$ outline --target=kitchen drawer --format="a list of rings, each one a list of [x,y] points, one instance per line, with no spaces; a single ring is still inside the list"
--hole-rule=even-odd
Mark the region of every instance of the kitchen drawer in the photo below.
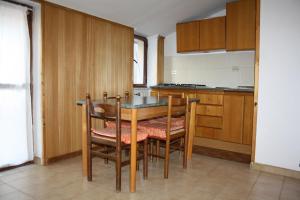
[[[190,98],[196,98],[196,94],[194,93],[184,93],[184,96],[187,97],[188,96]]]
[[[223,116],[223,106],[206,105],[197,105],[196,110],[196,114],[202,115],[215,116],[219,116],[219,117]]]
[[[204,104],[217,105],[223,105],[223,95],[211,94],[197,94],[196,97],[200,99],[200,104]]]
[[[159,92],[159,96],[164,97],[170,96],[174,96],[178,98],[181,97],[185,96],[184,95],[184,93],[182,92],[177,92],[173,91],[175,92],[169,91],[160,91],[156,93],[156,97],[157,96]]]
[[[201,137],[205,138],[216,139],[220,138],[222,133],[222,129],[211,128],[203,127],[197,127],[196,130],[196,134],[195,132],[196,137]]]
[[[197,117],[196,126],[199,127],[199,126],[204,127],[217,128],[221,129],[223,125],[223,119],[220,117],[205,116],[197,115]]]

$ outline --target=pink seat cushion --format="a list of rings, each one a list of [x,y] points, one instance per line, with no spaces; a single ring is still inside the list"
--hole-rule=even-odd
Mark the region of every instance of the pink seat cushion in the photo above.
[[[116,128],[116,124],[115,121],[107,121],[106,124],[107,128]],[[131,123],[127,121],[122,121],[121,123],[121,127],[124,128],[131,128]]]
[[[184,117],[180,117],[176,118],[173,117],[171,120],[172,127],[173,126],[184,126],[185,120],[185,118]],[[157,118],[149,120],[149,121],[153,122],[164,123],[162,124],[167,124],[167,117],[159,117],[161,118]]]
[[[116,129],[114,128],[102,128],[104,129],[97,130],[93,129],[92,132],[94,137],[100,137],[103,139],[113,140],[116,139]],[[121,141],[126,144],[130,144],[131,142],[131,129],[129,128],[122,128],[121,131]],[[143,131],[138,130],[137,137],[137,142],[139,142],[145,140],[148,136],[148,134]]]
[[[158,119],[154,119],[140,122],[138,125],[139,129],[144,131],[144,132],[148,134],[148,136],[154,138],[158,138],[165,139],[166,137],[167,121],[166,121],[162,118]],[[184,118],[172,118],[171,125],[171,135],[179,132],[184,131]],[[173,122],[174,120],[174,124]]]

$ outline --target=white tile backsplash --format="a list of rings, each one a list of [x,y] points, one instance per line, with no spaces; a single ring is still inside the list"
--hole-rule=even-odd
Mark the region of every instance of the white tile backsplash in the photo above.
[[[165,56],[165,73],[164,82],[182,83],[205,84],[209,86],[236,87],[236,86],[245,85],[254,86],[254,52],[226,52],[224,53],[210,54],[175,56]]]

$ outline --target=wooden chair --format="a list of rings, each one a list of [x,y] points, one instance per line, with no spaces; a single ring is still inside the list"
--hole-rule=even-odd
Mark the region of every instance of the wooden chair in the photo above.
[[[104,126],[104,127],[115,128],[116,128],[116,125],[115,121],[107,120],[106,119]],[[127,121],[122,120],[121,125],[122,128],[131,128],[131,123]],[[108,94],[109,93],[105,92],[103,94],[103,100],[105,101],[109,99],[116,99],[116,96],[108,96]],[[129,99],[129,93],[130,92],[126,91],[124,93],[124,99],[127,100]]]
[[[104,103],[92,103],[89,93],[86,97],[87,110],[86,114],[87,118],[87,156],[89,165],[88,172],[88,181],[92,181],[92,158],[95,156],[114,161],[116,162],[116,190],[121,192],[121,167],[130,164],[130,160],[122,161],[122,150],[126,148],[130,148],[130,136],[131,132],[130,129],[121,128],[121,109],[120,96],[115,97],[115,105],[108,104]],[[146,179],[148,175],[148,160],[147,133],[138,130],[137,138],[137,142],[143,143],[143,154],[138,155],[138,160],[143,159],[143,177]],[[92,118],[96,118],[102,120],[115,120],[116,126],[115,128],[104,128],[97,130],[92,127]],[[108,154],[106,150],[104,152],[95,148],[94,146],[103,146],[103,145],[111,147],[115,149],[114,154]]]
[[[177,142],[183,139],[183,150],[184,154],[183,159],[183,167],[186,168],[187,164],[187,159],[186,161],[187,153],[188,134],[189,110],[189,98],[179,98],[168,96],[168,114],[165,122],[163,118],[159,119],[155,119],[141,122],[139,124],[139,129],[144,131],[148,134],[148,138],[157,140],[164,143],[165,149],[165,154],[166,155],[162,156],[157,153],[155,156],[160,158],[164,158],[164,178],[168,178],[169,169],[170,149],[170,145],[175,142]],[[177,123],[176,120],[177,118],[184,116],[183,123]]]
[[[116,96],[108,96],[108,93],[106,92],[103,93],[103,98],[104,100],[111,99],[116,99]],[[129,91],[125,91],[124,93],[124,97],[125,99],[129,99]]]
[[[156,157],[156,161],[159,156],[160,158],[160,140],[153,139],[149,138],[150,146],[150,153],[151,159],[153,162],[153,157]],[[167,98],[170,96],[172,96],[174,98],[185,98],[185,94],[184,92],[180,93],[165,93],[158,91],[154,93],[151,94],[156,97],[157,97],[157,99],[163,98]],[[171,120],[173,121],[172,122],[176,124],[183,124],[185,119],[175,118]],[[157,121],[161,123],[167,123],[167,117],[162,117],[155,119]],[[179,142],[179,147],[182,147],[184,140],[183,142],[183,137]],[[153,148],[153,143],[156,142],[156,148]],[[182,148],[174,148],[180,150]],[[181,150],[180,152],[180,156],[181,154]],[[174,145],[172,146],[174,147]]]

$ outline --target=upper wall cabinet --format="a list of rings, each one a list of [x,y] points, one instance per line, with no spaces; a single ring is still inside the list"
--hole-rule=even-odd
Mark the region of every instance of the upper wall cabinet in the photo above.
[[[204,20],[177,24],[177,52],[203,51],[221,49],[225,49],[225,17],[216,17],[218,18],[206,19]]]
[[[226,8],[226,49],[230,51],[239,50],[255,50],[255,0],[240,0],[233,2],[227,3]]]
[[[180,52],[184,52],[195,51],[199,50],[199,22],[197,21],[193,22],[192,22],[177,24],[176,30],[177,34],[177,51]]]
[[[215,18],[202,20],[200,22],[200,46],[199,50],[203,51],[208,50],[225,49],[225,17],[219,17]]]

